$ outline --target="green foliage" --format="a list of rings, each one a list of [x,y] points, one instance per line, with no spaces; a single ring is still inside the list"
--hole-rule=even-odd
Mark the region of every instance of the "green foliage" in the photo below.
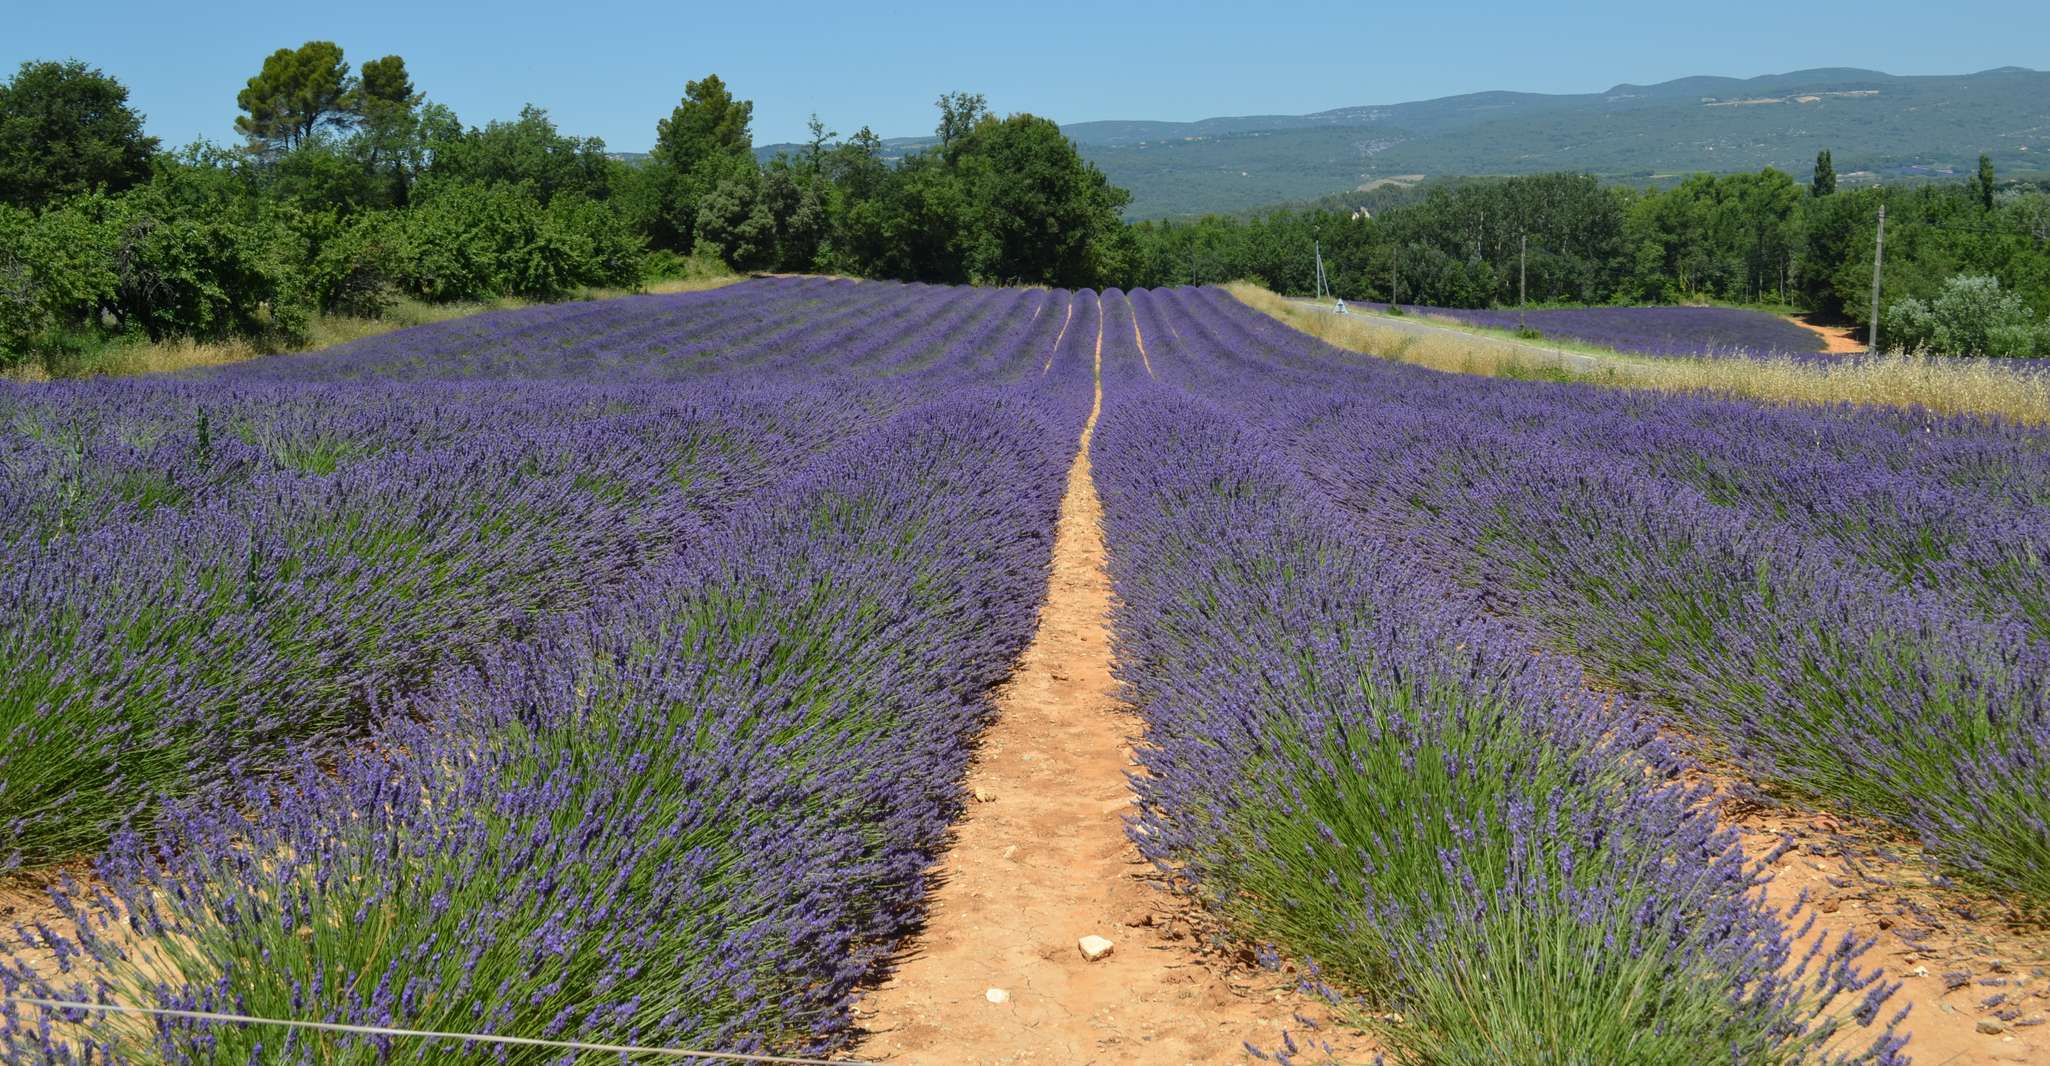
[[[1993,209],[1996,192],[1996,178],[1995,169],[1991,157],[1983,153],[1979,156],[1974,181],[1974,189],[1977,194],[1981,208],[1988,211]]]
[[[365,63],[352,105],[358,119],[357,132],[351,151],[378,187],[378,199],[381,204],[403,205],[414,177],[424,168],[430,128],[423,125],[424,95],[416,91],[401,57],[393,55]]]
[[[1528,236],[1531,302],[1586,304],[1713,300],[1798,306],[1862,326],[1868,314],[1877,212],[1883,202],[1888,209],[1883,292],[1886,301],[1931,300],[1957,275],[1986,275],[2039,319],[2050,316],[2050,193],[2023,188],[2004,189],[1986,209],[1983,180],[1895,189],[1861,188],[1808,196],[1790,176],[1769,168],[1756,174],[1696,175],[1665,189],[1605,187],[1590,176],[1565,174],[1445,183],[1387,199],[1371,216],[1354,207],[1360,197],[1335,198],[1311,209],[1133,225],[1134,251],[1120,285],[1153,286],[1249,279],[1282,293],[1308,294],[1313,286],[1311,248],[1320,246],[1333,289],[1345,299],[1470,307],[1512,305],[1517,299],[1519,237]],[[2021,334],[2009,330],[2002,345],[1973,339],[1957,350],[2024,350]]]
[[[42,342],[55,324],[34,273],[34,264],[23,256],[24,234],[33,224],[33,215],[0,203],[0,369],[6,369],[41,354]]]
[[[242,218],[181,204],[171,189],[153,184],[109,203],[106,221],[112,232],[111,258],[115,277],[113,311],[123,327],[137,329],[155,341],[181,336],[207,340],[264,335],[276,326],[291,334],[297,308],[288,307],[291,292],[280,229],[263,219]]]
[[[965,241],[967,275],[980,282],[1024,281],[1076,287],[1096,284],[1121,272],[1112,250],[1128,194],[1110,185],[1099,170],[1085,162],[1052,120],[1021,114],[999,120],[986,116],[950,150],[954,169],[964,185],[968,208]]]
[[[697,233],[697,205],[728,179],[742,181],[755,169],[750,130],[752,102],[735,99],[716,73],[687,83],[685,95],[669,117],[658,122],[656,143],[635,196],[638,217],[643,218],[651,241],[660,247],[687,252]],[[719,206],[730,210],[736,191],[729,189]],[[713,222],[714,232],[725,232],[728,221]]]
[[[1797,236],[1795,214],[1801,203],[1800,190],[1789,176],[1770,168],[1758,173],[1721,176],[1695,175],[1673,190],[1643,194],[1631,206],[1626,232],[1634,251],[1640,298],[1675,300],[1711,295],[1729,299],[1758,301],[1774,296],[1785,302]]]
[[[75,327],[87,324],[113,303],[117,281],[114,258],[115,230],[108,220],[110,198],[97,194],[40,215],[0,209],[0,265],[14,280],[13,291],[32,299],[41,309],[40,316],[51,327]]]
[[[292,205],[303,211],[316,212],[331,210],[354,212],[389,206],[392,190],[388,176],[382,175],[353,150],[356,146],[316,137],[277,157],[258,175],[270,199]]]
[[[816,269],[829,232],[830,190],[820,176],[817,162],[798,168],[778,163],[762,171],[759,193],[760,200],[774,226],[776,251],[775,260],[783,269],[797,271]]]
[[[750,171],[723,179],[703,196],[696,208],[693,247],[716,256],[737,269],[757,269],[771,264],[776,256],[775,220],[761,194],[761,178]]]
[[[586,286],[629,286],[639,283],[641,246],[622,215],[608,205],[568,196],[544,206],[527,188],[505,184],[436,183],[424,189],[419,201],[396,220],[400,228],[395,282],[410,295],[437,302],[486,300],[506,296],[546,299]]]
[[[394,54],[364,63],[350,108],[366,123],[389,119],[409,112],[420,103],[422,98],[415,90],[402,57]]]
[[[1830,150],[1824,149],[1818,152],[1811,180],[1810,191],[1812,196],[1821,197],[1833,194],[1836,190],[1837,180]]]
[[[1520,238],[1528,236],[1528,292],[1534,301],[1601,301],[1617,291],[1628,268],[1628,199],[1585,175],[1561,174],[1433,187],[1418,200],[1369,216],[1349,210],[1284,210],[1244,220],[1210,216],[1195,222],[1139,223],[1134,229],[1137,256],[1125,284],[1154,286],[1251,278],[1279,291],[1308,293],[1314,281],[1309,249],[1319,244],[1333,288],[1345,298],[1478,307],[1515,300]]]
[[[983,94],[956,91],[941,94],[935,102],[941,113],[941,119],[936,129],[940,149],[943,154],[974,131],[984,118],[989,117],[987,101]]]
[[[1997,277],[1962,275],[1948,279],[1933,301],[1909,298],[1894,302],[1884,313],[1882,335],[1890,347],[1907,352],[1945,355],[2026,357],[2050,356],[2050,322],[2040,322],[2017,293],[2002,290]]]
[[[306,242],[305,264],[299,281],[307,300],[321,313],[381,319],[391,308],[397,296],[397,279],[402,258],[401,236],[393,219],[371,213],[346,218],[332,212],[303,218],[299,229]]]
[[[970,131],[952,133],[946,147],[911,155],[892,168],[881,160],[881,144],[867,129],[828,155],[821,167],[838,196],[817,196],[822,214],[839,216],[819,255],[858,273],[937,282],[1038,283],[1072,286],[1107,284],[1129,273],[1132,252],[1118,217],[1126,197],[1082,158],[1053,122],[1021,113],[1001,120],[984,114]],[[979,106],[975,98],[943,97],[943,127]],[[807,220],[793,210],[788,247],[802,247]],[[801,190],[795,204],[807,208]]]
[[[741,158],[752,160],[751,123],[753,102],[735,99],[716,73],[699,80],[687,82],[685,96],[669,117],[658,122],[656,143],[652,156],[657,162],[683,174],[692,174],[709,165],[723,175],[730,163]]]
[[[599,138],[578,138],[561,134],[545,110],[530,104],[523,107],[517,120],[493,121],[478,129],[442,137],[433,144],[433,163],[428,172],[435,177],[458,182],[525,184],[544,204],[565,193],[602,200],[611,194],[615,164],[605,156],[605,143]]]
[[[0,203],[34,208],[58,198],[100,189],[117,192],[147,180],[158,141],[142,133],[143,116],[128,106],[128,89],[113,78],[74,59],[68,62],[24,62],[12,80],[0,85]]]
[[[14,212],[0,229],[0,287],[6,325],[0,343],[6,362],[52,358],[87,341],[91,332],[138,333],[155,340],[179,337],[218,339],[234,336],[292,338],[305,324],[294,281],[288,231],[274,219],[221,210],[204,195],[169,178],[118,196],[96,195],[78,198],[36,217]]]
[[[353,121],[350,106],[356,87],[341,47],[330,41],[308,41],[297,49],[281,48],[271,54],[238,95],[237,102],[244,113],[236,119],[236,128],[254,143],[285,150],[297,147],[324,127],[345,128]]]

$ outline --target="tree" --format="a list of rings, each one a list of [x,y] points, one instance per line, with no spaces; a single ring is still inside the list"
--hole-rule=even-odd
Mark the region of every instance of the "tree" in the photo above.
[[[687,252],[695,236],[697,203],[727,178],[744,178],[755,169],[750,132],[752,102],[735,99],[716,73],[686,84],[685,96],[669,117],[659,122],[650,165],[636,176],[633,194],[644,230],[655,247]]]
[[[348,105],[359,126],[353,147],[365,170],[382,187],[384,203],[400,207],[408,201],[413,180],[425,165],[427,129],[420,108],[425,99],[414,87],[401,56],[391,55],[365,63]]]
[[[986,116],[953,146],[953,165],[965,189],[967,231],[963,240],[967,276],[978,281],[1043,283],[1075,287],[1095,285],[1112,274],[1115,241],[1130,194],[1109,184],[1102,172],[1085,160],[1052,120],[1020,113],[1001,120]]]
[[[783,270],[806,271],[814,269],[824,240],[827,222],[826,188],[822,179],[801,161],[794,165],[780,156],[761,173],[759,198],[773,221],[774,233],[773,263]]]
[[[1974,182],[1974,189],[1982,209],[1990,211],[1993,207],[1995,194],[1995,169],[1989,156],[1982,153],[1979,157],[1976,175]]]
[[[1831,195],[1836,191],[1836,179],[1831,152],[1826,148],[1818,153],[1811,181],[1810,192],[1812,196],[1819,197]]]
[[[806,176],[815,176],[820,173],[827,146],[839,133],[829,130],[814,112],[807,122],[808,137],[802,161]]]
[[[742,270],[758,269],[771,264],[776,257],[776,227],[770,204],[762,196],[762,180],[750,173],[724,178],[700,200],[695,213],[694,246],[714,254],[729,265]]]
[[[415,91],[401,56],[391,55],[364,63],[349,107],[365,124],[387,121],[396,116],[409,116],[421,98]]]
[[[831,150],[824,161],[824,172],[831,183],[842,190],[851,201],[866,201],[877,196],[888,180],[890,170],[882,156],[883,146],[881,138],[866,125],[845,141]]]
[[[517,120],[492,122],[437,145],[431,171],[436,178],[482,183],[526,183],[545,205],[559,194],[574,193],[597,200],[609,197],[612,172],[602,139],[578,138],[560,133],[545,109],[525,104]]]
[[[250,79],[236,99],[245,114],[236,119],[236,128],[256,144],[273,149],[292,149],[304,142],[323,126],[345,128],[354,122],[353,102],[356,86],[341,48],[330,41],[310,41],[296,49],[279,49],[266,58],[259,73]]]
[[[0,202],[35,208],[55,199],[101,188],[116,192],[147,181],[158,141],[142,133],[143,117],[127,105],[128,91],[117,80],[74,59],[67,62],[25,61],[11,81],[0,85]]]
[[[968,135],[989,113],[984,94],[956,91],[941,94],[935,102],[941,112],[941,118],[936,131],[940,139],[940,146],[943,153]]]
[[[738,159],[752,161],[751,124],[752,102],[734,99],[722,80],[714,73],[701,80],[687,82],[685,96],[669,117],[658,122],[654,159],[682,175],[691,175],[708,166],[724,177]]]

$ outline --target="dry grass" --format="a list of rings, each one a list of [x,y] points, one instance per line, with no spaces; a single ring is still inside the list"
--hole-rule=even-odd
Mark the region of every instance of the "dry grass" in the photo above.
[[[1939,413],[1992,417],[2039,425],[2050,424],[2050,374],[2015,368],[1993,360],[1946,360],[1898,355],[1834,363],[1773,359],[1662,358],[1587,348],[1554,355],[1531,350],[1509,339],[1471,332],[1411,333],[1372,313],[1338,316],[1288,300],[1254,284],[1241,282],[1225,286],[1237,299],[1287,324],[1340,348],[1450,372],[1518,378],[1536,378],[1668,392],[1699,392],[1779,404],[1917,406]]]
[[[60,374],[65,377],[116,376],[173,372],[229,365],[274,354],[320,350],[406,328],[465,317],[479,313],[532,306],[536,301],[509,298],[482,302],[430,304],[402,298],[384,317],[373,319],[348,316],[319,316],[310,324],[303,343],[292,345],[267,344],[246,339],[218,341],[175,340],[118,344],[101,351],[73,371]],[[570,301],[603,300],[640,293],[667,294],[711,290],[745,279],[739,274],[683,278],[651,283],[640,289],[586,289],[569,296]],[[31,364],[0,374],[0,379],[22,382],[48,381],[52,375],[43,367]]]

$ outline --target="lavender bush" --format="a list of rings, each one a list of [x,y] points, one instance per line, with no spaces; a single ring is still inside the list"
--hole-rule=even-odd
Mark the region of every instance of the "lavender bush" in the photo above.
[[[969,740],[987,710],[982,698],[1029,636],[1066,463],[1088,402],[1088,368],[1074,339],[1043,375],[1066,293],[970,295],[944,311],[959,327],[918,332],[913,350],[860,357],[865,374],[839,376],[826,349],[788,369],[828,378],[842,406],[873,414],[740,502],[675,523],[676,549],[632,572],[606,602],[537,623],[531,636],[492,643],[370,720],[370,745],[302,747],[272,773],[238,773],[225,789],[172,802],[165,819],[123,834],[95,867],[106,889],[62,894],[82,934],[31,933],[35,945],[87,960],[92,978],[37,980],[18,962],[0,985],[132,1002],[219,1006],[273,1016],[735,1049],[828,1049],[843,1036],[851,987],[918,915],[923,873],[956,810]],[[453,1049],[174,1023],[141,1032],[114,1024],[39,1031],[10,1008],[4,1038],[9,1061],[68,1061],[82,1053],[129,1061],[435,1061]]]
[[[1873,1024],[1892,989],[1855,965],[1865,946],[1849,937],[1795,960],[1800,929],[1762,906],[1734,835],[1720,828],[1701,795],[1667,783],[1680,766],[1645,723],[1616,715],[1583,691],[1566,662],[1531,658],[1515,630],[1403,552],[1361,533],[1258,427],[1139,372],[1135,353],[1116,351],[1095,455],[1119,606],[1119,674],[1147,721],[1140,848],[1252,936],[1314,961],[1326,979],[1374,999],[1368,1023],[1401,1062],[1897,1061],[1903,1039],[1888,1027],[1859,1041],[1846,1027]],[[1199,325],[1148,293],[1136,301],[1155,366],[1212,368],[1222,359]],[[1844,1018],[1825,1013],[1840,993],[1860,992],[1859,1006]]]
[[[1765,782],[1911,828],[1943,863],[2030,900],[2050,900],[2050,672],[2046,674],[2045,567],[2050,441],[2039,431],[1912,412],[1822,411],[1442,375],[1410,367],[1360,364],[1213,293],[1174,293],[1161,300],[1190,312],[1180,331],[1224,354],[1179,369],[1193,389],[1265,421],[1306,471],[1367,530],[1390,537],[1542,640],[1577,653],[1590,672],[1629,685],[1667,707]]]
[[[1900,1061],[1903,1041],[1852,938],[1796,953],[1810,927],[1755,901],[1756,875],[1640,702],[1591,699],[1581,671],[1610,676],[1686,720],[1763,780],[1910,825],[1947,861],[1994,884],[2034,892],[2049,857],[2043,560],[2050,453],[2040,432],[1906,412],[1801,411],[1363,366],[1209,290],[1094,295],[779,279],[684,296],[512,311],[230,369],[203,379],[12,388],[0,394],[0,662],[0,798],[11,845],[34,863],[99,851],[94,880],[56,893],[78,930],[19,929],[0,989],[303,1018],[742,1050],[829,1051],[844,1043],[854,989],[920,916],[924,872],[945,836],[985,697],[1029,636],[1064,472],[1086,410],[1100,317],[1107,397],[1094,451],[1113,569],[1120,676],[1150,726],[1136,836],[1144,853],[1244,930],[1405,1020],[1371,1022],[1402,1061]],[[145,1027],[0,1009],[0,1055],[9,1061],[436,1062],[456,1049],[179,1022]]]
[[[375,711],[499,641],[518,639],[542,619],[600,600],[645,566],[688,548],[695,522],[713,522],[817,454],[918,398],[914,380],[952,374],[972,354],[1014,354],[1013,378],[1037,367],[1020,348],[1047,330],[1030,310],[1062,294],[984,293],[955,298],[934,287],[801,282],[633,301],[609,316],[575,305],[509,313],[427,331],[418,349],[392,334],[334,354],[258,361],[195,383],[145,381],[12,388],[0,393],[0,499],[16,503],[0,516],[0,665],[0,867],[53,863],[86,854],[163,793],[205,790],[246,764],[272,762],[286,740],[362,736]],[[876,310],[916,315],[916,328],[840,345],[838,340]],[[780,315],[787,324],[765,337],[735,330]],[[523,381],[496,372],[517,355]],[[650,391],[641,382],[691,378]]]

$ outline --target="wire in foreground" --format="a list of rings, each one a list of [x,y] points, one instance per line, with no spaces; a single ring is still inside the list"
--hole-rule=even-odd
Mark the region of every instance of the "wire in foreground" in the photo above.
[[[77,1002],[22,996],[0,997],[5,1002],[56,1009],[153,1016],[222,1023],[261,1025],[352,1034],[504,1045],[532,1046],[554,1049],[663,1056],[791,1066],[870,1066],[850,1060],[831,1060],[736,1052],[725,1052],[559,1040],[494,1034],[456,1033],[316,1021],[267,1018],[217,1012]]]

